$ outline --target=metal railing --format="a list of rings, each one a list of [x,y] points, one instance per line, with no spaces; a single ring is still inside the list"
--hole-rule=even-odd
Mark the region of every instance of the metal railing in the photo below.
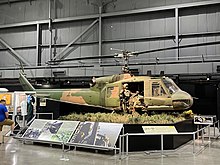
[[[40,115],[51,115],[51,119],[53,120],[53,113],[35,113],[35,114],[31,120],[27,123],[26,124],[26,125],[30,125],[33,121],[35,119],[39,119]],[[5,136],[6,137],[10,136],[11,130],[8,130],[7,132],[2,135],[2,142],[3,144],[5,140]],[[19,122],[16,126],[15,124],[15,129],[19,124]],[[21,127],[23,128],[26,126],[24,125]],[[22,121],[24,119],[24,115],[23,117]],[[23,130],[21,128],[21,130],[19,132]],[[24,121],[23,124],[25,123]]]
[[[216,128],[218,128],[219,131],[220,126],[220,122],[218,121],[214,122],[213,124],[209,124],[206,128],[208,129],[208,133],[209,141],[210,141],[212,137],[214,138],[218,138],[218,136],[220,135],[216,134]],[[211,137],[210,131],[210,127],[213,126],[213,137],[212,135]],[[197,125],[197,130],[199,130],[199,126],[203,126],[201,125]],[[198,134],[197,134],[198,136],[200,135]],[[216,126],[217,123],[217,127]]]
[[[161,137],[160,139],[161,145],[160,151],[161,155],[164,155],[164,136],[167,135],[192,135],[193,137],[193,146],[192,153],[195,155],[200,152],[200,150],[196,152],[195,147],[196,149],[196,135],[201,133],[201,137],[202,141],[201,145],[204,146],[204,130],[208,128],[208,142],[211,142],[210,130],[210,126],[213,125],[214,125],[214,130],[216,129],[215,125],[218,124],[218,130],[219,128],[219,121],[216,121],[215,123],[208,125],[194,132],[190,132],[176,133],[129,133],[123,134],[119,136],[119,158],[121,159],[124,154],[127,158],[129,151],[129,136],[148,136],[157,135]],[[124,138],[126,138],[126,142],[125,153],[124,151]],[[215,132],[214,131],[214,136],[216,136]],[[197,136],[198,138],[200,137],[198,136]]]
[[[208,138],[208,142],[210,145],[211,140],[210,127],[213,126],[214,128],[214,137],[216,137],[216,124],[219,131],[219,125],[220,125],[219,121],[217,121],[204,127],[196,131],[192,132],[172,133],[126,133],[125,135],[124,130],[124,126],[122,129],[122,133],[123,134],[119,135],[119,147],[117,148],[116,146],[112,147],[107,147],[90,145],[86,144],[68,143],[60,142],[56,143],[48,141],[40,141],[38,142],[43,142],[51,144],[61,144],[63,152],[64,152],[64,146],[74,146],[76,150],[76,147],[80,147],[96,149],[105,150],[115,150],[115,154],[118,149],[119,152],[119,159],[122,159],[122,156],[124,156],[128,157],[129,153],[129,136],[160,136],[160,140],[161,144],[160,149],[159,151],[161,155],[164,155],[164,136],[171,135],[175,136],[184,135],[191,135],[192,137],[192,154],[195,155],[199,153],[205,147],[201,147],[201,146],[205,146],[205,138]],[[201,140],[200,147],[198,151],[196,151],[196,136],[198,139],[201,138]],[[38,113],[34,116],[36,117],[41,114],[51,114],[51,115],[53,119],[53,113]],[[24,138],[19,137],[16,139],[21,139],[25,141],[25,140],[30,141],[28,140],[32,141],[32,140]],[[204,133],[207,128],[208,130],[208,136],[204,137],[205,133]],[[3,135],[3,141],[4,143],[4,139],[5,135]],[[37,143],[37,140],[33,140],[36,141]],[[124,150],[125,148],[125,152]]]

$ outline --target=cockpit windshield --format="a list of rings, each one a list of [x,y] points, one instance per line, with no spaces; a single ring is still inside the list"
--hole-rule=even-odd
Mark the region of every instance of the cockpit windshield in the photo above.
[[[163,83],[164,83],[168,90],[170,94],[172,94],[178,91],[179,90],[180,90],[177,85],[173,82],[174,81],[166,77],[165,77],[163,78],[162,79]]]

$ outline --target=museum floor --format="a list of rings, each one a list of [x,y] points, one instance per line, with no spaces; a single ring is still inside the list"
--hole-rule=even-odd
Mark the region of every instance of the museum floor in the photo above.
[[[123,157],[120,159],[118,154],[114,155],[108,154],[98,153],[94,151],[85,151],[73,150],[63,153],[61,148],[53,147],[48,146],[50,145],[43,146],[30,143],[24,144],[20,141],[12,138],[13,137],[5,137],[5,143],[0,145],[0,165],[63,165],[75,164],[96,165],[135,165],[139,164],[160,165],[170,165],[174,164],[183,165],[204,165],[220,165],[220,139],[211,139],[211,142],[207,143],[207,139],[205,142],[206,145],[202,147],[200,146],[201,151],[197,155],[193,155],[191,148],[187,147],[187,145],[183,146],[181,152],[165,152],[163,156],[157,152],[151,153],[147,152],[143,152],[129,153],[129,157]]]

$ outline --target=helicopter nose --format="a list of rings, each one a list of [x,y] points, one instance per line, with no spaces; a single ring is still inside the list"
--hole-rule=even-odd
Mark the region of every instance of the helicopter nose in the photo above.
[[[193,99],[190,94],[189,94],[186,92],[179,90],[181,91],[178,91],[171,96],[172,99],[172,103],[175,110],[183,110],[187,109],[191,107],[193,103]]]

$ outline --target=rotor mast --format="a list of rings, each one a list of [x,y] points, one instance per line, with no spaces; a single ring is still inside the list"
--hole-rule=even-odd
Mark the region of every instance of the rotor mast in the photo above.
[[[136,52],[133,52],[125,50],[120,50],[111,48],[111,50],[117,50],[122,52],[120,53],[116,53],[114,57],[117,58],[123,58],[124,62],[124,65],[122,67],[122,73],[130,73],[129,68],[129,58],[137,54],[133,54]]]

